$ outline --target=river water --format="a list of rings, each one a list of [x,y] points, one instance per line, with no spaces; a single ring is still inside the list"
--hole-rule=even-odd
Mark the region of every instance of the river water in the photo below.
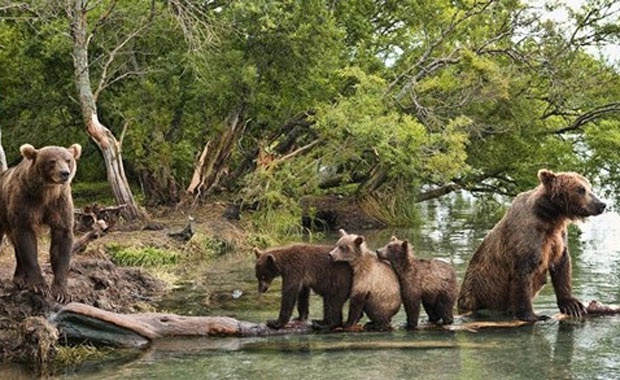
[[[177,339],[158,342],[146,352],[126,356],[115,362],[95,363],[67,370],[61,377],[87,379],[124,379],[128,378],[171,379],[361,379],[620,379],[620,315],[559,322],[552,320],[518,328],[450,332],[431,330],[408,332],[401,329],[385,333],[340,333],[260,338],[242,338]],[[185,314],[224,315],[258,323],[277,316],[280,295],[277,282],[267,294],[258,297],[253,272],[254,257],[249,252],[247,258],[225,258],[208,271],[202,284],[186,286],[162,302],[161,306],[169,311]],[[421,205],[420,214],[425,223],[420,229],[374,231],[365,235],[371,248],[382,246],[393,234],[413,241],[418,257],[438,257],[447,259],[454,265],[460,282],[471,254],[497,219],[489,216],[492,211],[477,206],[474,200],[465,196],[457,196],[446,202]],[[620,216],[613,211],[579,224],[570,234],[570,247],[573,260],[573,294],[584,302],[595,299],[609,305],[620,304]],[[552,288],[549,283],[534,301],[535,312],[552,315],[558,312]],[[311,318],[321,318],[321,300],[313,296],[311,300]],[[398,326],[406,321],[402,308],[392,322]],[[337,236],[327,236],[325,240],[333,243]],[[422,310],[422,324],[427,317]]]

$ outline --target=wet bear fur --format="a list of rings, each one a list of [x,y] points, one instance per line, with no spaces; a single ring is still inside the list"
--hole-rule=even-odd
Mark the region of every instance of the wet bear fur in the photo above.
[[[415,258],[412,247],[407,240],[403,241],[393,236],[386,246],[377,250],[378,257],[389,261],[397,274],[400,285],[402,300],[407,316],[407,329],[413,329],[417,327],[420,310],[420,303],[422,303],[430,322],[440,325],[453,324],[453,311],[458,293],[455,269],[445,261],[435,259],[429,260]]]
[[[323,320],[316,321],[316,325],[330,329],[342,326],[343,317],[342,308],[349,296],[352,282],[352,269],[345,263],[337,263],[330,260],[328,254],[332,247],[328,245],[296,244],[288,246],[271,248],[263,252],[255,248],[256,261],[255,266],[255,274],[258,281],[258,290],[260,294],[266,292],[275,277],[282,276],[282,292],[280,312],[277,320],[268,320],[267,325],[272,328],[279,329],[285,326],[290,319],[296,303],[299,314],[299,321],[308,319],[310,290],[312,290],[323,298]]]
[[[534,314],[532,301],[545,283],[549,271],[559,310],[563,313],[578,317],[587,314],[584,305],[572,295],[571,282],[571,259],[568,251],[567,226],[574,221],[601,214],[606,206],[593,192],[590,184],[586,178],[574,172],[556,173],[543,169],[538,172],[539,184],[535,189],[517,195],[508,211],[487,235],[471,259],[465,274],[458,300],[458,308],[461,313],[483,309],[501,311],[525,321],[533,321],[548,318]]]

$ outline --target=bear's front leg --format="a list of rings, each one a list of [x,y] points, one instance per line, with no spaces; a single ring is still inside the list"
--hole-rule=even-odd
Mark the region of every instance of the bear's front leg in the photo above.
[[[17,254],[17,251],[15,251],[15,255],[16,263],[14,275],[13,279],[13,283],[17,286],[18,289],[22,289],[26,288],[26,274],[24,266],[20,257],[21,256]]]
[[[358,293],[351,296],[349,303],[349,312],[347,320],[344,325],[345,330],[346,329],[350,328],[354,325],[361,319],[369,294],[367,291],[363,293]]]
[[[560,311],[565,314],[575,317],[581,317],[587,314],[587,311],[585,307],[579,300],[572,296],[571,279],[571,262],[569,253],[567,248],[565,247],[561,257],[558,262],[554,263],[550,266],[550,273],[553,285],[556,295],[557,304]]]
[[[277,320],[269,320],[266,322],[267,326],[273,329],[279,329],[285,326],[289,321],[301,289],[300,284],[285,277],[283,280],[280,312]]]
[[[420,304],[421,300],[419,295],[412,295],[410,299],[404,299],[404,305],[406,313],[407,320],[406,329],[409,330],[413,330],[417,328],[419,319],[420,309]]]
[[[73,242],[73,234],[71,229],[61,229],[57,228],[51,230],[51,234],[50,257],[52,269],[54,274],[54,278],[51,289],[52,296],[60,303],[65,303],[71,301],[71,297],[67,289],[68,275],[70,267],[70,261]]]
[[[28,228],[16,228],[11,235],[11,240],[13,241],[17,265],[14,279],[13,280],[16,286],[21,289],[27,289],[44,296],[48,296],[50,292],[49,288],[42,275],[38,260],[38,252],[36,235],[32,229]]]

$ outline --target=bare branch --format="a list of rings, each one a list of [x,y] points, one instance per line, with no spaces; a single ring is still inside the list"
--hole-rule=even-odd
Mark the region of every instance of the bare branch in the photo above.
[[[170,0],[167,1],[171,14],[173,14],[183,32],[185,39],[190,51],[197,51],[206,46],[213,43],[217,38],[213,30],[214,21],[210,17],[196,2],[180,0]]]
[[[554,132],[556,134],[561,134],[579,129],[586,124],[595,120],[607,114],[612,113],[620,112],[620,102],[614,102],[596,108],[579,116],[572,124],[566,127],[559,129]]]
[[[101,74],[98,85],[94,92],[94,99],[97,100],[100,94],[106,87],[122,78],[127,77],[126,73],[120,76],[116,77],[114,81],[109,82],[108,71],[111,65],[114,61],[118,53],[131,41],[145,30],[151,23],[155,16],[155,9],[153,1],[151,4],[151,9],[148,16],[143,21],[140,26],[128,35],[109,53],[107,61],[103,65]]]

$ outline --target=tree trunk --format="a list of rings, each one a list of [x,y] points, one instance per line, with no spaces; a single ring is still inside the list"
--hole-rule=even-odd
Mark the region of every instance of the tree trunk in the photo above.
[[[187,189],[187,193],[192,194],[195,198],[208,196],[219,184],[220,179],[224,173],[231,154],[240,135],[243,131],[245,110],[242,106],[233,116],[228,123],[228,126],[217,140],[211,140],[207,142],[195,167],[192,179]]]
[[[142,190],[145,196],[145,201],[147,206],[161,206],[159,205],[171,206],[176,205],[180,200],[177,184],[168,167],[163,167],[158,170],[143,170],[139,171],[140,182]]]
[[[296,116],[289,120],[281,127],[276,130],[263,142],[263,146],[272,146],[274,142],[280,140],[277,145],[273,148],[273,152],[279,155],[287,154],[291,150],[298,144],[298,140],[314,132],[309,128],[314,122],[309,120],[309,117],[317,113],[313,110],[308,110]],[[250,150],[244,157],[241,162],[227,178],[223,185],[228,189],[233,191],[239,188],[237,180],[249,172],[255,169],[256,165],[257,159],[261,151],[261,146],[257,145]],[[316,139],[315,135],[312,139]]]
[[[93,36],[88,36],[87,10],[88,0],[75,0],[72,16],[73,58],[75,70],[75,77],[83,119],[87,128],[87,133],[96,144],[102,153],[107,171],[107,178],[112,188],[112,191],[118,205],[125,205],[123,216],[128,220],[134,220],[143,216],[135,202],[124,171],[120,145],[110,130],[100,123],[97,114],[97,107],[90,80],[88,50],[89,38]]]
[[[1,139],[1,129],[0,131],[0,172],[5,171],[8,169],[6,157],[5,153]]]

